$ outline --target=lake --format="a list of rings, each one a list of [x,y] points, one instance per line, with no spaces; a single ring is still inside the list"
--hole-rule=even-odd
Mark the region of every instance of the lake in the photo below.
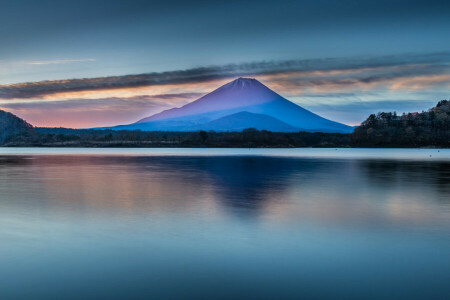
[[[426,149],[86,149],[0,148],[0,299],[115,299],[120,298],[165,299],[450,299],[450,150]]]

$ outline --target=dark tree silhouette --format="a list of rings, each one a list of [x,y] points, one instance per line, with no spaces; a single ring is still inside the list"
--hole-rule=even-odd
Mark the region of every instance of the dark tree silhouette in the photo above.
[[[399,118],[396,113],[388,113],[382,112],[375,115],[373,114],[357,128],[355,129],[351,139],[352,146],[359,147],[421,147],[425,146],[446,147],[450,147],[450,102],[447,100],[442,100],[437,103],[436,107],[432,108],[426,112],[402,114]]]

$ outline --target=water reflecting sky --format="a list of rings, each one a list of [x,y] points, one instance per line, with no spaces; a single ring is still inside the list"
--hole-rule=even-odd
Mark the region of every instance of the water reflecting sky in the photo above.
[[[247,298],[349,297],[368,298],[448,298],[450,294],[450,161],[379,159],[352,159],[276,156],[276,150],[270,150],[274,156],[164,156],[116,155],[0,155],[0,298],[73,298],[88,297],[197,298],[201,297],[222,298],[230,297]]]

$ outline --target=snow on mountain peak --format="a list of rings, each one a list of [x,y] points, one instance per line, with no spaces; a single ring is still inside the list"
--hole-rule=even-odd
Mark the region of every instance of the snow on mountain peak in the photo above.
[[[258,88],[256,87],[262,88],[266,88],[264,85],[257,80],[253,78],[249,78],[239,77],[239,78],[232,81],[225,85],[224,86],[224,87],[237,89],[252,88]]]

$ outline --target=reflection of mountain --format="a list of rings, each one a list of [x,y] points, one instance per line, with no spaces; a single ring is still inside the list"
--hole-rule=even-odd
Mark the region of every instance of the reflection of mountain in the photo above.
[[[179,108],[170,109],[143,119],[133,124],[114,127],[111,129],[138,129],[146,131],[187,131],[204,130],[227,131],[237,131],[246,128],[256,128],[282,132],[309,131],[336,132],[348,133],[353,131],[352,127],[325,119],[285,99],[255,79],[239,78],[194,101]]]
[[[284,158],[254,157],[249,156],[235,157],[220,156],[216,157],[140,157],[54,156],[44,156],[33,159],[23,157],[14,160],[0,161],[0,167],[4,167],[5,174],[12,171],[7,168],[17,168],[20,164],[31,179],[39,179],[37,185],[46,184],[34,192],[35,196],[57,204],[62,201],[79,202],[87,206],[124,206],[128,209],[139,210],[188,210],[195,207],[200,209],[217,205],[230,208],[244,208],[255,211],[264,207],[268,201],[281,200],[289,188],[298,177],[295,173],[311,174],[326,166],[325,162]],[[17,197],[26,198],[21,189],[17,184]]]
[[[288,158],[252,156],[153,156],[144,157],[122,156],[60,156],[6,157],[0,156],[0,187],[3,199],[14,205],[23,205],[27,207],[58,207],[90,211],[114,210],[137,213],[155,213],[162,216],[167,212],[202,214],[210,215],[226,212],[241,212],[245,214],[269,216],[275,218],[301,220],[311,219],[330,222],[358,222],[384,224],[389,221],[425,221],[445,219],[445,211],[439,207],[447,204],[450,193],[449,164],[445,162],[421,162],[370,160]]]
[[[220,201],[223,206],[230,207],[256,209],[264,207],[266,201],[271,201],[276,199],[281,200],[295,179],[294,174],[302,173],[304,174],[313,173],[318,169],[326,167],[325,162],[309,160],[282,158],[258,157],[223,157],[170,157],[153,159],[153,164],[161,168],[161,170],[172,170],[182,176],[192,177],[194,172],[196,178],[209,178],[210,189],[214,192],[215,198]]]

